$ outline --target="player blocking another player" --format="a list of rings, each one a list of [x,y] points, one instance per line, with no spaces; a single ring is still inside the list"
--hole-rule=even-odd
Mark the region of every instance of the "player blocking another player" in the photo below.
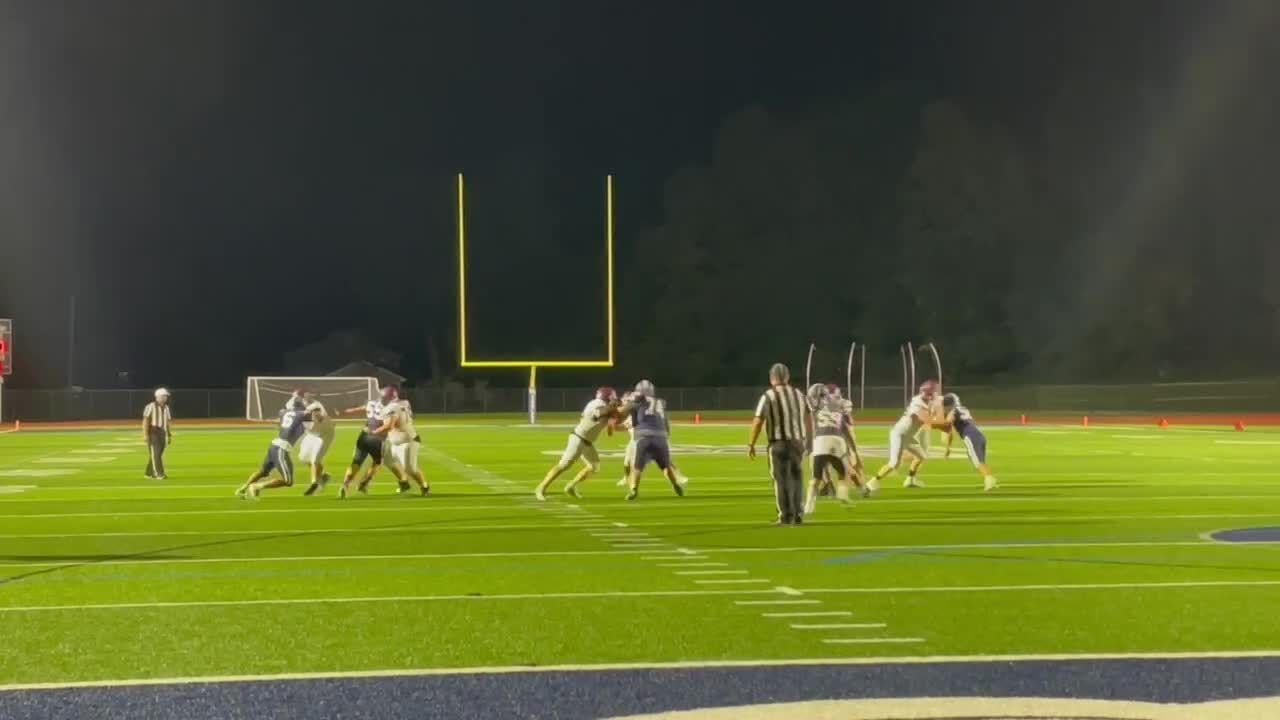
[[[636,440],[636,454],[631,471],[626,499],[634,501],[638,496],[638,484],[643,471],[649,462],[653,462],[663,471],[676,495],[683,497],[688,480],[678,475],[671,462],[669,441],[670,423],[666,415],[665,401],[655,396],[656,390],[652,382],[643,380],[636,384],[636,391],[622,409],[630,414]]]
[[[311,418],[301,397],[294,395],[286,406],[280,417],[277,437],[271,443],[261,467],[236,491],[236,495],[242,498],[258,498],[262,490],[278,487],[292,487],[294,480],[294,470],[291,452],[293,447],[305,431],[304,424]],[[278,472],[280,477],[271,477],[274,471]]]
[[[400,480],[400,494],[409,492],[408,478],[412,478],[417,485],[422,496],[429,495],[430,487],[419,464],[419,455],[421,444],[421,438],[414,425],[412,411],[408,400],[400,399],[396,387],[388,386],[387,393],[390,400],[385,411],[385,419],[375,434],[386,434],[391,454],[390,460],[387,464]]]
[[[913,459],[908,469],[908,476],[903,485],[908,488],[916,488],[925,486],[917,477],[920,467],[927,458],[919,438],[920,433],[932,425],[932,407],[940,387],[935,380],[928,380],[920,386],[920,392],[911,399],[902,416],[890,430],[888,461],[866,485],[873,492],[878,490],[880,481],[894,471],[900,466],[904,452],[912,455]]]
[[[389,388],[384,388],[379,399],[368,401],[364,406],[348,409],[346,413],[364,412],[366,416],[366,423],[356,440],[352,460],[344,476],[339,498],[346,498],[350,490],[350,484],[367,459],[372,463],[358,485],[359,492],[364,493],[383,462],[386,437],[376,433],[383,424],[386,408],[390,401]],[[397,479],[403,491],[410,486],[397,474]],[[396,468],[391,468],[394,475]]]
[[[812,475],[804,503],[804,514],[811,515],[816,511],[816,501],[824,482],[829,482],[828,471],[835,473],[835,493],[840,502],[847,504],[849,500],[849,483],[862,487],[858,482],[855,473],[860,463],[851,429],[851,406],[840,396],[837,388],[815,383],[808,389],[806,396],[815,424],[813,443],[811,455]]]
[[[944,413],[944,422],[935,426],[948,432],[945,455],[949,457],[955,435],[960,435],[965,446],[968,457],[976,470],[981,474],[984,480],[984,491],[990,491],[998,487],[998,483],[986,461],[986,438],[976,424],[970,412],[961,402],[956,394],[948,393],[943,396],[942,405]]]
[[[299,449],[299,460],[310,467],[311,482],[304,495],[310,496],[321,490],[328,484],[330,477],[324,468],[324,459],[335,438],[336,430],[336,423],[322,404],[314,399],[312,393],[303,393],[302,398],[310,415]]]
[[[565,493],[575,498],[580,497],[576,487],[600,468],[599,454],[594,444],[601,434],[618,416],[619,401],[615,389],[608,387],[601,387],[583,409],[579,422],[569,436],[566,447],[559,461],[546,474],[535,490],[535,497],[541,501],[545,500],[545,493],[553,481],[581,459],[584,466],[565,487]]]

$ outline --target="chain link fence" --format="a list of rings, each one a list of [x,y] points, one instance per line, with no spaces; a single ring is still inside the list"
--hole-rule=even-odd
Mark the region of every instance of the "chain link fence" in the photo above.
[[[981,412],[1089,414],[1149,413],[1155,415],[1187,413],[1280,413],[1280,378],[1221,382],[1097,385],[950,386],[946,390],[958,393],[968,407]],[[152,390],[5,390],[3,396],[3,422],[18,420],[32,422],[140,419],[142,409],[152,398]],[[418,414],[472,413],[527,413],[528,393],[524,388],[501,388],[455,385],[404,390]],[[726,413],[750,412],[764,388],[739,386],[735,387],[659,387],[659,392],[673,412]],[[185,419],[244,417],[245,390],[241,389],[173,389],[172,403],[176,417]],[[594,395],[595,387],[539,388],[537,398],[539,413],[576,412]],[[866,388],[866,409],[893,412],[902,408],[904,395],[902,386],[874,386]]]

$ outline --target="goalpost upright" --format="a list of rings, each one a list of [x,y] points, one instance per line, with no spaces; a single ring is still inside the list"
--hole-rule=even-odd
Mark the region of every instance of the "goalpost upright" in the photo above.
[[[536,423],[537,372],[539,368],[612,368],[615,362],[614,273],[614,175],[607,175],[605,179],[605,247],[606,281],[606,357],[602,359],[562,359],[552,358],[507,360],[503,359],[474,359],[468,353],[467,292],[466,276],[467,254],[465,185],[464,174],[458,173],[456,178],[458,265],[458,291],[460,368],[528,368],[528,412],[530,425]]]

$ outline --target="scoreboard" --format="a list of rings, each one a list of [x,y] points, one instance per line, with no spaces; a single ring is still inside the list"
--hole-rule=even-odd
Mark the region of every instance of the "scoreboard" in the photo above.
[[[13,365],[12,362],[12,319],[0,319],[0,377],[6,376],[12,374]]]

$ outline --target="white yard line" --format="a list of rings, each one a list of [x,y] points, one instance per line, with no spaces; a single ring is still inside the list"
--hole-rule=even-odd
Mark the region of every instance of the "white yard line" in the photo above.
[[[792,629],[805,630],[858,629],[878,629],[887,627],[886,623],[794,623],[789,625]]]
[[[767,579],[750,578],[748,579],[714,579],[694,580],[695,584],[708,585],[750,584],[767,583],[772,582]]]
[[[524,530],[531,529],[556,529],[544,523],[516,523],[512,524],[464,524],[428,527],[360,528],[349,527],[304,529],[288,528],[240,530],[194,530],[66,533],[20,533],[0,534],[0,538],[133,537],[200,535],[220,536],[278,534],[282,535],[391,533],[426,534],[435,532]],[[997,518],[1002,522],[1037,522],[1049,525],[1067,522],[1123,520],[1179,520],[1280,518],[1280,511],[1263,513],[1209,513],[1122,515],[1010,515]],[[823,524],[830,527],[871,525],[880,525],[886,522],[897,524],[937,524],[940,518],[936,517],[882,517],[834,521]],[[661,527],[767,527],[766,523],[755,521],[705,521],[677,522],[660,523]],[[947,517],[945,521],[952,524],[982,524],[991,522],[992,518],[980,515]]]
[[[702,562],[680,563],[674,563],[668,562],[666,563],[658,563],[656,567],[681,568],[723,567],[729,566],[727,562]]]
[[[87,563],[72,561],[22,562],[0,563],[0,567],[19,567],[143,565],[302,562],[333,562],[381,560],[467,559],[476,558],[518,558],[639,555],[639,559],[672,562],[709,560],[708,555],[654,554],[652,549],[639,548],[635,550],[583,550],[459,553],[384,554],[226,557],[200,558],[146,558],[110,560]],[[1208,540],[1191,541],[1145,542],[983,543],[927,545],[807,546],[790,547],[722,548],[702,551],[712,553],[868,552],[895,550],[908,551],[990,549],[1057,549],[1107,547],[1166,547],[1189,546],[1236,550],[1245,547],[1280,543],[1226,543]]]
[[[734,605],[747,606],[763,606],[786,605],[814,605],[821,604],[821,600],[805,599],[797,600],[738,600],[734,601]]]
[[[748,574],[748,570],[728,569],[723,570],[686,570],[676,571],[674,574],[678,576],[701,576],[724,575],[744,575]]]
[[[777,595],[775,590],[730,590],[699,589],[695,590],[532,593],[481,595],[420,595],[398,596],[322,597],[284,599],[278,598],[239,600],[170,601],[117,603],[18,606],[0,607],[0,614],[71,611],[154,609],[168,608],[274,606],[279,605],[333,605],[417,602],[451,602],[570,599],[577,600],[619,598],[676,597],[756,595]]]
[[[825,638],[821,641],[826,644],[905,644],[922,643],[926,641],[922,638],[898,637],[886,637],[884,638]]]
[[[827,617],[844,617],[851,616],[853,612],[847,611],[820,611],[802,612],[770,612],[762,613],[762,617],[775,618],[804,618]]]
[[[1039,591],[1089,590],[1160,589],[1230,587],[1269,587],[1280,586],[1280,580],[1214,580],[1208,581],[1134,582],[1104,583],[1084,583],[966,586],[924,586],[837,588],[804,588],[805,594],[886,594],[909,593],[960,593],[987,592],[991,593]]]

